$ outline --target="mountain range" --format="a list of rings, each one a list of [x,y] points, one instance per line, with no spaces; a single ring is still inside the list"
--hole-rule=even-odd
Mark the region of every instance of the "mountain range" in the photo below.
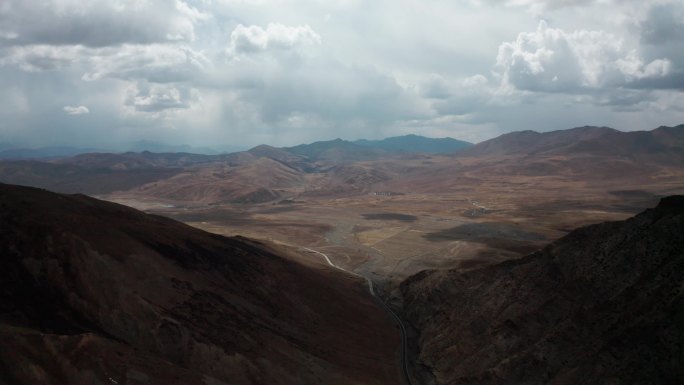
[[[0,143],[0,159],[50,159],[68,157],[86,153],[101,153],[142,152],[165,153],[188,153],[206,155],[212,155],[225,154],[244,151],[244,147],[232,145],[217,145],[211,148],[207,147],[198,147],[187,145],[174,145],[145,140],[122,144],[110,149],[90,147],[83,147],[61,146],[33,148],[27,148],[5,143]],[[380,149],[391,152],[451,153],[469,147],[470,143],[450,138],[429,138],[416,135],[407,135],[399,137],[393,137],[380,140],[357,140],[353,142],[344,141],[340,139],[333,141],[333,146],[338,146],[343,143],[352,149],[356,145]],[[306,152],[306,145],[292,147],[294,153],[299,149]],[[323,146],[325,142],[312,143],[314,149]]]
[[[207,202],[269,202],[304,194],[324,195],[347,194],[364,194],[373,191],[393,191],[404,193],[411,191],[450,191],[464,178],[499,177],[509,175],[541,176],[554,175],[558,178],[581,178],[597,180],[612,180],[623,176],[633,178],[651,176],[663,167],[684,167],[684,126],[658,128],[650,131],[625,132],[603,127],[586,127],[543,133],[528,131],[511,133],[465,148],[462,143],[448,138],[431,139],[414,136],[391,138],[377,142],[348,142],[341,139],[283,148],[261,145],[247,151],[218,155],[205,155],[185,153],[92,153],[46,161],[0,161],[0,181],[46,188],[67,193],[105,194],[133,189],[172,199]],[[458,151],[444,156],[430,153],[456,144],[461,147]],[[406,147],[424,148],[427,153],[405,152]]]
[[[352,143],[363,146],[377,148],[392,152],[412,152],[432,154],[447,154],[456,152],[472,146],[473,144],[468,142],[447,137],[445,138],[428,138],[412,134],[403,136],[393,137],[380,140],[371,140],[359,139]]]

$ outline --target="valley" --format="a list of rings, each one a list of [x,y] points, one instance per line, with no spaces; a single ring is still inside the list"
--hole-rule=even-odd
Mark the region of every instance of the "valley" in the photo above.
[[[495,336],[507,319],[473,319],[461,314],[445,316],[472,299],[483,302],[473,309],[473,315],[499,297],[489,289],[463,297],[462,278],[485,284],[492,278],[506,286],[505,267],[526,261],[573,234],[573,230],[602,222],[617,223],[655,206],[665,197],[684,193],[684,126],[625,133],[604,127],[583,127],[545,133],[526,132],[512,133],[449,153],[413,153],[394,149],[395,144],[379,148],[337,140],[281,149],[263,145],[244,152],[216,155],[136,153],[83,155],[47,161],[0,161],[0,182],[32,185],[64,193],[83,193],[114,203],[143,211],[149,218],[170,218],[190,226],[174,232],[202,240],[179,244],[171,234],[152,242],[154,252],[143,252],[146,266],[168,266],[162,259],[188,252],[220,259],[224,253],[211,251],[219,238],[249,245],[248,260],[274,254],[288,267],[259,266],[257,276],[214,277],[209,267],[199,274],[168,269],[171,279],[192,282],[193,290],[163,286],[162,292],[178,290],[188,300],[167,315],[167,297],[154,302],[156,317],[170,317],[189,329],[181,335],[203,335],[205,326],[224,330],[212,336],[221,341],[220,349],[238,349],[240,360],[211,353],[222,365],[196,366],[206,356],[203,338],[191,337],[188,350],[176,358],[151,336],[136,370],[150,372],[155,360],[171,360],[179,376],[190,366],[220,382],[237,375],[245,385],[281,377],[282,383],[324,383],[408,384],[487,383],[498,376],[497,365],[487,349],[489,343],[461,330],[494,328],[488,335]],[[97,228],[114,226],[128,235],[127,227],[148,235],[134,235],[135,241],[95,235],[77,226],[70,230],[96,247],[105,238],[106,244],[87,257],[121,258],[110,244],[149,244],[156,237],[147,219],[120,225],[117,214],[92,223]],[[78,325],[76,334],[95,333],[95,350],[103,350],[109,335],[130,342],[134,335],[119,324],[149,322],[127,307],[128,300],[116,305],[126,321],[112,321],[90,307],[74,308],[99,327]],[[5,322],[6,338],[23,354],[5,359],[24,362],[50,358],[35,353],[42,345],[56,342],[37,337],[44,329],[25,315]],[[53,219],[77,215],[93,202],[82,196],[47,197],[27,198],[32,205],[61,207],[60,199],[75,200]],[[223,317],[239,320],[227,327],[207,311],[227,295],[247,308],[220,310]],[[448,368],[466,352],[477,352],[481,346],[489,364]],[[143,279],[139,290],[152,290],[162,284],[138,266],[122,267]],[[257,345],[273,335],[285,342],[273,351],[258,353]],[[284,311],[301,308],[309,318],[280,320]],[[78,378],[86,378],[72,365],[92,365],[73,359],[63,370]],[[235,330],[253,334],[242,340],[221,340]],[[8,204],[15,206],[23,194],[8,187]],[[545,328],[545,306],[529,309]],[[262,326],[250,328],[243,317],[247,310]],[[102,306],[108,299],[77,292]],[[457,317],[462,323],[457,330],[448,325]],[[88,276],[65,285],[79,287]],[[554,370],[564,373],[572,368],[556,365]],[[27,190],[26,197],[48,193]],[[19,337],[13,336],[18,327],[27,331]],[[524,375],[507,373],[512,378],[529,378]],[[301,374],[302,367],[311,368],[309,374]]]
[[[381,286],[388,282],[393,287],[407,277],[425,269],[474,268],[525,255],[566,234],[573,229],[587,224],[624,219],[656,204],[659,198],[684,191],[684,174],[681,129],[673,131],[677,136],[669,156],[640,162],[639,157],[649,155],[637,148],[629,155],[606,155],[607,150],[586,145],[590,150],[567,150],[578,142],[602,142],[604,134],[614,135],[613,130],[579,128],[541,136],[539,149],[521,151],[512,144],[521,139],[502,138],[483,143],[455,155],[397,155],[330,167],[327,157],[308,159],[310,172],[294,172],[305,167],[301,158],[288,158],[272,149],[268,155],[283,162],[255,170],[255,163],[249,163],[250,177],[227,178],[216,183],[192,179],[199,187],[178,196],[169,192],[187,183],[176,184],[176,179],[151,183],[131,190],[98,195],[102,198],[177,219],[202,229],[225,235],[244,235],[292,246],[305,246],[325,250],[340,266],[373,275]],[[270,186],[263,203],[215,199],[217,191],[237,191],[252,196],[253,187],[240,188],[243,179],[252,184],[260,179],[259,186]],[[295,177],[284,177],[281,169],[285,164]],[[203,170],[220,166],[201,166]],[[492,150],[496,145],[507,150]],[[245,166],[238,166],[232,176]]]
[[[684,0],[469,0],[465,1],[97,0],[0,0],[0,385],[684,385]]]

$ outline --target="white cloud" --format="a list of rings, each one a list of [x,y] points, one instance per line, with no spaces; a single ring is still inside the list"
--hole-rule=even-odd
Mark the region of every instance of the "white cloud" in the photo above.
[[[230,36],[230,41],[229,52],[235,54],[256,52],[270,50],[276,50],[289,49],[297,46],[314,45],[321,44],[321,37],[308,25],[291,26],[275,23],[269,23],[265,29],[257,25],[247,26],[240,24],[233,30]]]
[[[132,79],[145,79],[149,81],[161,83],[179,81],[185,81],[201,77],[203,73],[213,67],[210,59],[200,52],[194,50],[190,47],[164,44],[152,44],[150,45],[126,45],[113,49],[101,49],[90,52],[87,59],[90,63],[90,70],[83,75],[83,80],[92,81],[107,78]]]
[[[645,63],[635,48],[630,49],[622,38],[604,31],[577,30],[570,32],[548,27],[546,22],[541,21],[536,31],[520,33],[515,41],[504,43],[500,46],[496,63],[503,79],[502,86],[521,90],[551,92],[585,92],[606,87],[629,87],[634,80],[663,78],[670,74],[671,64],[667,59],[656,59]]]
[[[78,106],[64,106],[63,110],[69,115],[79,115],[86,114],[90,113],[90,111],[86,106],[80,105]]]
[[[628,53],[626,57],[616,60],[615,64],[617,68],[625,77],[626,82],[630,82],[634,80],[653,78],[661,78],[666,76],[672,72],[672,62],[667,59],[657,59],[645,65],[643,61],[638,55],[634,49]]]
[[[198,91],[186,86],[163,84],[150,84],[144,83],[136,83],[136,86],[130,89],[126,98],[125,105],[131,107],[137,112],[149,112],[154,113],[166,110],[182,109],[186,109],[190,108],[192,102],[196,102],[199,98]]]

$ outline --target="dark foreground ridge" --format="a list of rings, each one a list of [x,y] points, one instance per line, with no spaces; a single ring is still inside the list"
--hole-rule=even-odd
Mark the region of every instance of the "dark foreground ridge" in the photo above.
[[[32,188],[0,184],[0,384],[156,384],[163,385],[276,384],[395,384],[400,377],[396,353],[400,339],[387,314],[368,295],[362,281],[317,265],[303,265],[287,258],[280,251],[244,238],[228,238],[210,234],[174,221],[80,195],[63,195]]]
[[[578,229],[540,251],[521,259],[465,273],[453,271],[420,273],[405,281],[401,287],[405,302],[405,318],[419,330],[419,364],[427,368],[424,384],[568,384],[681,384],[684,374],[684,195],[663,198],[658,206],[625,221],[599,224]]]

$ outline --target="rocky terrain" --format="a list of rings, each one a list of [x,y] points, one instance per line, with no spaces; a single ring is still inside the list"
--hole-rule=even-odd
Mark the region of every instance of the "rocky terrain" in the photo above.
[[[459,271],[425,271],[410,278],[401,285],[405,316],[420,334],[416,340],[418,355],[416,364],[423,372],[423,384],[558,384],[679,384],[684,376],[684,204],[684,196],[672,196],[661,200],[659,205],[625,221],[604,223],[578,229],[540,251],[523,258],[464,273]]]
[[[228,238],[204,232],[175,221],[81,195],[61,195],[33,188],[0,184],[0,384],[206,384],[386,384],[399,382],[398,331],[387,314],[372,300],[362,279],[323,266],[324,261],[296,262],[286,251],[243,238]]]

